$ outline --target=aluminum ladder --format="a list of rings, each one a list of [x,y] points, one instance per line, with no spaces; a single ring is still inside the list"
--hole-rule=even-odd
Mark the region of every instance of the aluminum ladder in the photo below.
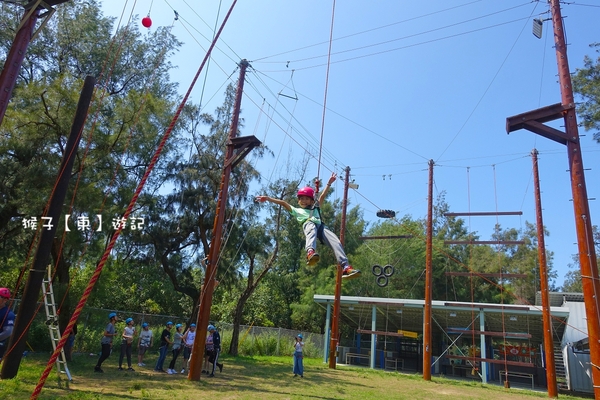
[[[46,314],[46,323],[49,329],[50,337],[52,342],[53,350],[55,351],[61,338],[61,335],[58,324],[58,318],[53,290],[51,268],[50,264],[47,269],[47,277],[43,280],[42,291],[43,291],[44,303]],[[68,368],[64,349],[61,349],[61,352],[56,361],[56,368],[57,366],[59,385],[61,380],[61,374],[66,374],[67,378],[67,388],[69,381],[72,381],[72,377]]]

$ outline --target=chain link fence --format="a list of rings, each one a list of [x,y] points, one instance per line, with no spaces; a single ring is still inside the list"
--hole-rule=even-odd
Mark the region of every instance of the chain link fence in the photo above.
[[[96,353],[100,351],[100,342],[105,328],[109,321],[108,316],[111,312],[116,312],[119,320],[116,326],[117,338],[125,327],[124,319],[133,318],[138,333],[141,329],[141,324],[147,322],[154,335],[153,348],[158,349],[160,336],[167,322],[180,323],[185,327],[189,319],[179,316],[139,313],[119,310],[85,307],[82,312],[77,322],[77,331],[73,351],[77,353]],[[292,355],[294,350],[295,336],[299,333],[303,334],[305,357],[322,357],[325,339],[323,334],[313,333],[274,327],[265,327],[241,325],[239,329],[238,354],[245,356],[279,356]],[[27,342],[29,349],[36,352],[47,352],[52,351],[52,344],[49,334],[48,323],[42,303],[39,311],[31,325]],[[221,335],[222,345],[222,352],[228,353],[233,333],[233,325],[228,323],[211,322],[218,328]],[[134,342],[134,348],[137,348],[137,338]],[[120,341],[116,338],[115,343]]]
[[[241,325],[239,328],[239,334],[238,351],[240,355],[272,355],[281,356],[293,354],[296,334],[302,333],[305,345],[303,350],[306,357],[322,357],[324,346],[324,334],[301,332],[282,328]],[[231,337],[233,333],[233,325],[224,323],[215,325],[220,329],[223,346],[223,350],[227,352],[231,341]]]

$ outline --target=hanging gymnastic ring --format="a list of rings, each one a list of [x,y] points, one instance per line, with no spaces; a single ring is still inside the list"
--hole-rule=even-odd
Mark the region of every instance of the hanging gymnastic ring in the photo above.
[[[388,279],[385,275],[381,275],[376,278],[376,282],[378,286],[382,287],[386,287],[388,284]]]
[[[395,271],[393,266],[388,264],[383,269],[383,274],[387,277],[389,277],[393,275]]]
[[[372,266],[372,272],[374,275],[379,277],[380,276],[383,274],[383,269],[380,265],[376,264]]]

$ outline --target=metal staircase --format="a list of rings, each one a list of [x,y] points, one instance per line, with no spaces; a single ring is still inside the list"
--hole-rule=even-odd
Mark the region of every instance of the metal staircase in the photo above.
[[[49,329],[50,337],[52,342],[53,350],[56,350],[58,344],[61,338],[61,336],[58,324],[58,317],[56,311],[56,307],[53,290],[51,268],[50,264],[47,269],[47,276],[43,281],[42,289],[46,314],[46,323]],[[68,368],[64,349],[61,349],[61,352],[56,361],[56,365],[58,373],[59,385],[61,381],[61,374],[65,374],[68,379],[66,383],[67,387],[69,381],[73,380]]]
[[[568,389],[568,382],[567,384],[565,365],[562,351],[560,343],[559,344],[555,344],[554,349],[555,370],[556,376],[557,385],[559,389]]]

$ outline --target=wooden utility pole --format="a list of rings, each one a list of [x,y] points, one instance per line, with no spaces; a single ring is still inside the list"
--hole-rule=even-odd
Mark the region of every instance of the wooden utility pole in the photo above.
[[[566,145],[567,149],[577,237],[579,258],[590,348],[592,382],[595,399],[600,400],[600,295],[600,285],[597,262],[593,239],[592,225],[589,208],[575,107],[572,85],[568,61],[564,30],[559,0],[549,0],[551,9],[554,32],[555,47],[561,96],[561,103],[535,110],[515,116],[507,118],[507,133],[520,129],[526,129],[562,144]],[[564,120],[565,132],[545,125],[543,123],[561,118]]]
[[[423,350],[423,380],[431,380],[431,359],[432,329],[431,325],[432,319],[432,238],[433,204],[433,173],[434,161],[430,159],[429,164],[428,202],[427,230],[426,237],[426,265],[425,288],[424,319]]]
[[[38,28],[38,32],[50,17],[56,11],[51,7],[65,2],[69,0],[47,0],[44,2],[39,0],[29,2],[25,7],[24,13],[17,31],[15,38],[7,56],[4,66],[0,75],[0,125],[1,125],[20,70],[28,48],[29,44],[36,34],[36,22],[41,18],[40,13],[42,8],[46,8],[47,12],[43,16],[43,20],[42,25]]]
[[[95,83],[95,77],[88,76],[85,80],[80,96],[70,134],[67,143],[53,193],[51,193],[48,207],[42,219],[47,227],[42,226],[39,242],[22,298],[21,305],[17,314],[12,335],[8,343],[8,350],[3,360],[0,378],[5,379],[10,379],[16,376],[19,368],[22,355],[26,347],[27,334],[32,321],[35,316],[43,280],[50,258],[51,249],[61,214],[71,175],[72,168],[77,152],[88,110],[93,94]]]
[[[538,260],[540,272],[540,287],[542,303],[542,308],[544,337],[545,360],[548,396],[554,398],[558,396],[555,362],[550,309],[547,266],[544,231],[542,212],[538,163],[538,153],[535,148],[532,152],[534,187],[536,212],[536,220],[538,243]]]
[[[329,368],[336,369],[336,356],[339,343],[339,321],[341,314],[341,308],[340,303],[341,297],[342,279],[343,267],[339,264],[337,264],[336,271],[336,282],[334,294],[334,309],[332,318],[329,353]],[[344,246],[346,219],[348,190],[349,186],[350,167],[346,167],[345,172],[344,191],[342,207],[341,225],[339,239]]]
[[[225,210],[228,199],[228,190],[231,172],[236,165],[255,147],[262,144],[255,136],[237,137],[239,117],[245,74],[249,63],[245,59],[240,62],[240,71],[228,141],[221,183],[209,252],[206,268],[203,287],[201,292],[197,331],[190,360],[190,368],[188,379],[194,381],[200,380],[204,350],[211,309],[215,283],[217,272],[225,218]]]

